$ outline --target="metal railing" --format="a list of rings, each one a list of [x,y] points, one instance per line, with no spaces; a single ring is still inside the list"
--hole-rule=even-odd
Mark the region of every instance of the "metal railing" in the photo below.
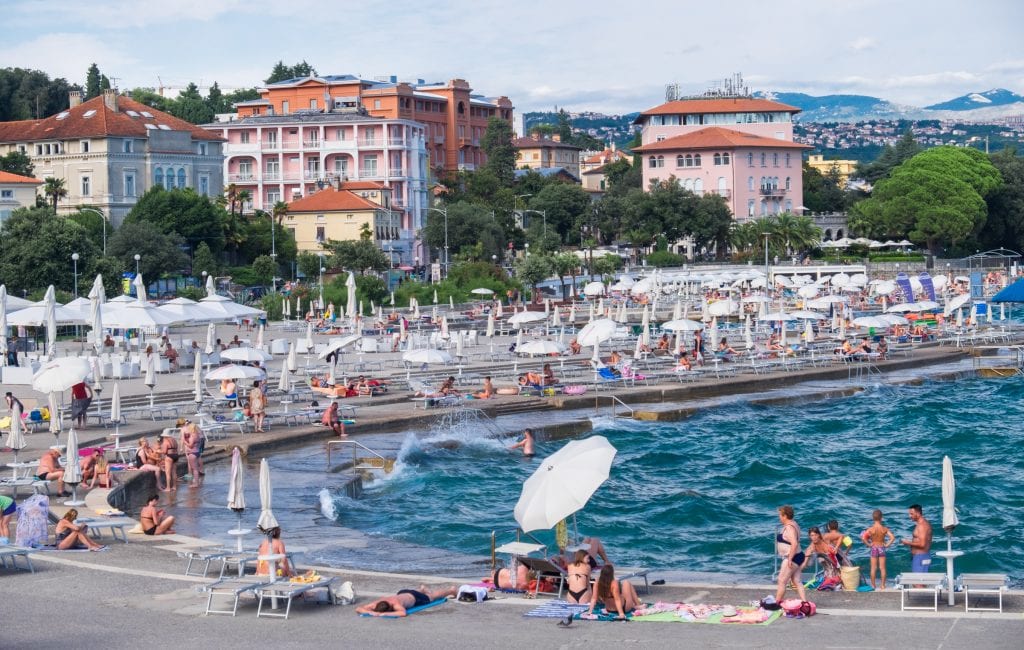
[[[386,473],[390,473],[394,469],[395,460],[386,457],[370,449],[364,445],[354,440],[336,440],[327,442],[327,470],[330,470],[332,466],[331,460],[333,447],[347,445],[352,447],[352,465],[351,469],[360,470],[382,470]],[[363,450],[371,456],[368,457],[358,457],[359,450]]]
[[[617,417],[617,408],[619,404],[628,411],[630,417],[633,417],[634,413],[634,409],[624,402],[618,397],[614,395],[604,395],[609,399],[611,403],[612,417]],[[600,401],[602,396],[599,395],[595,397],[595,411],[599,413],[600,411]]]

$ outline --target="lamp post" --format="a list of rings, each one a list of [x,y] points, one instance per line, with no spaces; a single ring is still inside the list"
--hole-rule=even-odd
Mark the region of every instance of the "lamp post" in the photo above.
[[[323,253],[317,253],[320,260],[319,271],[319,307],[322,312],[324,303],[323,296],[323,274],[326,269],[323,265]]]
[[[74,293],[75,298],[78,298],[77,269],[77,263],[80,258],[79,254],[76,252],[72,254],[71,258],[73,262],[73,271]]]
[[[525,250],[525,254],[524,257],[528,257],[529,255],[529,251],[530,245],[527,241],[524,245]]]
[[[101,217],[103,230],[102,239],[102,252],[105,257],[107,253],[107,220],[104,214],[98,209],[87,207],[82,207],[78,209],[81,212],[91,212],[95,213]]]
[[[447,277],[448,270],[449,256],[448,212],[448,208],[438,208],[428,207],[427,210],[437,211],[444,215],[444,230],[445,234],[444,253],[444,260],[443,264],[444,272],[444,276]]]
[[[276,293],[277,270],[276,257],[277,259],[276,248],[276,219],[273,213],[270,213],[272,245],[272,251],[270,255],[275,264],[275,269],[272,278],[272,292]]]
[[[203,289],[205,290],[206,282],[208,274],[209,275],[207,271],[206,272],[205,270],[201,272],[202,282]]]
[[[523,198],[531,197],[533,195],[528,193],[524,194],[514,195],[514,207],[513,212],[518,214],[518,199]],[[523,214],[520,214],[520,220]]]
[[[139,263],[141,258],[140,254],[136,254],[135,253],[134,258],[136,269],[136,276],[138,276],[139,272]]]
[[[763,232],[761,233],[764,237],[765,241],[765,249],[764,247],[765,255],[765,283],[766,292],[770,292],[769,269],[768,246],[771,233],[769,232]]]
[[[522,211],[523,214],[530,213],[536,213],[541,214],[543,221],[543,233],[546,239],[546,211],[542,210],[526,209]]]

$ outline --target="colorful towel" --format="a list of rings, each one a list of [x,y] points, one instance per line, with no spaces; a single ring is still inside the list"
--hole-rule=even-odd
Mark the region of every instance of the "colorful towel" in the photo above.
[[[571,604],[565,601],[559,600],[553,600],[542,605],[524,614],[525,617],[554,618],[564,619],[571,615],[577,615],[587,611],[589,605],[579,604]]]
[[[406,610],[406,615],[408,616],[424,610],[447,602],[447,598],[442,598],[423,605],[410,608]],[[359,615],[363,617],[386,618],[396,619],[399,618],[405,618],[400,616],[394,615],[382,614],[378,616],[374,616],[370,614],[363,613]]]
[[[680,616],[676,611],[664,611],[632,618],[633,622],[661,622],[684,623],[717,624],[748,624],[767,625],[781,617],[781,610],[768,612],[756,607],[736,607],[737,615],[732,617],[726,617],[720,612],[715,612],[704,618],[695,618],[687,616]]]
[[[574,616],[574,620],[604,621],[605,622],[616,621],[620,620],[617,613],[606,610],[602,610],[588,617],[586,616],[585,612],[579,613]],[[626,613],[626,620],[634,620],[634,617],[632,613]]]

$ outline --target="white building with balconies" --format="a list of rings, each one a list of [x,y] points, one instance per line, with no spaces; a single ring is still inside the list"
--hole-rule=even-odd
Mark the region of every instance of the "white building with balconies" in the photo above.
[[[423,124],[407,119],[374,118],[362,110],[330,111],[311,110],[281,115],[256,115],[203,126],[224,138],[224,183],[249,192],[250,198],[242,211],[261,210],[270,212],[278,201],[291,203],[331,184],[360,181],[376,181],[390,190],[392,211],[400,214],[401,230],[399,239],[391,244],[403,261],[412,261],[417,253],[416,233],[422,228],[427,206],[427,152]]]

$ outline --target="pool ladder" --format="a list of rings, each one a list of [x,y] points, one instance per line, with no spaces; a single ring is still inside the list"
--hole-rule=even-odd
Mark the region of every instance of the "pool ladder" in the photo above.
[[[331,460],[332,450],[335,446],[350,446],[352,450],[352,464],[351,469],[358,470],[382,470],[386,473],[390,473],[394,470],[395,460],[384,456],[353,440],[334,440],[327,443],[327,470],[330,471],[332,466]],[[360,456],[360,449],[368,455]]]
[[[613,418],[620,416],[617,411],[619,406],[625,409],[628,413],[628,417],[632,418],[634,415],[634,409],[627,404],[618,397],[614,395],[597,395],[595,398],[595,412],[599,414],[601,398],[606,397],[610,400],[610,404]]]

